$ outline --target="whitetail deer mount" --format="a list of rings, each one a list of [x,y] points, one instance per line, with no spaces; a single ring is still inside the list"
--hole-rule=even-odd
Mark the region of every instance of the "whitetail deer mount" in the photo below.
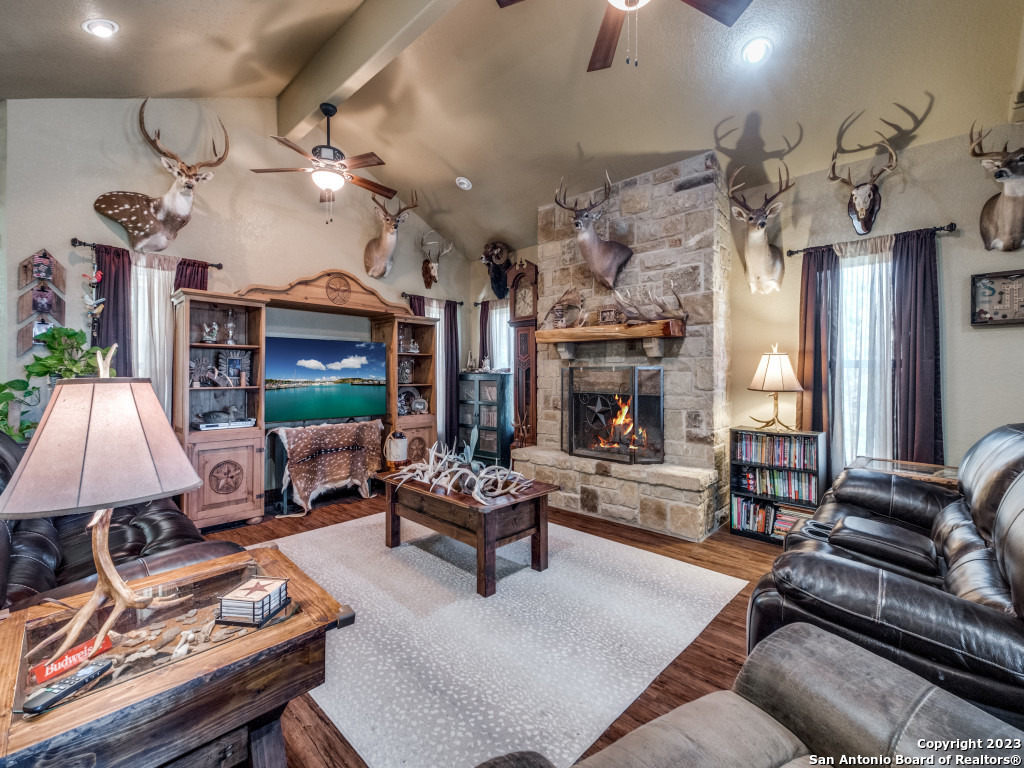
[[[422,275],[425,287],[428,291],[439,280],[439,265],[440,259],[450,253],[453,249],[454,241],[440,237],[437,233],[432,230],[421,236],[420,248],[425,257],[422,263]]]
[[[970,156],[980,159],[983,167],[994,172],[993,179],[1003,185],[1001,192],[990,198],[983,207],[980,218],[980,231],[986,250],[1015,251],[1020,249],[1024,238],[1024,147],[1009,151],[1008,141],[1001,150],[987,152],[983,150],[983,141],[991,132],[980,129],[976,138],[972,122],[970,134]]]
[[[878,144],[858,147],[864,150],[873,146],[886,149],[889,158],[882,166],[871,170],[867,180],[856,184],[852,182],[851,170],[847,168],[847,174],[845,178],[839,176],[836,171],[837,158],[842,148],[842,136],[853,122],[848,118],[840,129],[839,141],[833,153],[829,172],[827,177],[829,181],[841,183],[849,189],[848,214],[858,235],[865,235],[870,233],[881,206],[882,199],[877,183],[883,174],[896,168],[897,164],[897,154],[885,136],[880,132],[876,131],[881,140]]]
[[[561,182],[555,196],[555,203],[560,207],[573,213],[573,224],[577,231],[577,242],[581,255],[596,280],[606,288],[613,289],[616,279],[633,253],[629,247],[619,242],[601,239],[594,227],[594,223],[600,219],[603,212],[593,210],[603,204],[609,199],[611,192],[611,182],[606,171],[606,180],[603,190],[603,198],[593,199],[583,208],[578,207],[578,198],[574,199],[572,206],[567,203],[567,193]]]
[[[492,289],[497,299],[501,300],[507,297],[509,290],[507,279],[507,274],[512,267],[512,261],[513,249],[506,243],[499,241],[493,241],[485,245],[480,259],[482,263],[486,265]]]
[[[224,153],[219,155],[213,141],[213,159],[189,165],[161,143],[159,128],[151,137],[145,126],[144,116],[147,100],[141,106],[139,112],[139,127],[148,144],[160,155],[163,167],[174,177],[171,187],[162,197],[155,198],[137,192],[115,191],[102,194],[94,201],[94,210],[101,215],[123,226],[132,249],[141,252],[162,251],[175,239],[178,233],[190,220],[194,199],[194,189],[197,184],[211,180],[215,174],[204,169],[215,167],[223,163],[229,152],[229,137],[222,121],[218,119],[224,134]]]
[[[795,185],[790,180],[788,166],[783,162],[786,173],[786,181],[782,182],[782,169],[779,170],[778,189],[773,195],[764,194],[764,203],[759,208],[752,208],[742,195],[737,196],[736,191],[745,185],[735,183],[743,167],[736,169],[729,181],[728,195],[733,204],[732,211],[735,218],[745,223],[746,231],[744,258],[749,287],[752,293],[766,294],[780,290],[784,272],[784,261],[780,249],[768,242],[766,230],[768,220],[778,215],[782,207],[782,202],[775,199]]]
[[[418,206],[417,193],[413,190],[410,197],[410,206],[400,206],[394,214],[388,211],[386,204],[377,199],[376,194],[372,195],[372,199],[377,207],[375,211],[382,224],[381,233],[366,244],[364,251],[364,268],[369,277],[380,278],[386,277],[393,267],[393,257],[397,241],[397,228],[407,219],[408,211]]]

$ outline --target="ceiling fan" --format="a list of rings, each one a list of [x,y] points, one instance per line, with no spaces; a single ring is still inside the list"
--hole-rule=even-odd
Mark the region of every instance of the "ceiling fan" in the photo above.
[[[335,198],[334,193],[348,181],[377,195],[390,199],[395,196],[396,190],[367,179],[355,175],[350,172],[356,169],[384,165],[384,161],[372,152],[346,158],[343,152],[331,145],[330,134],[330,118],[336,114],[337,108],[328,102],[319,105],[321,113],[327,118],[327,144],[315,146],[309,153],[285,137],[272,136],[276,141],[302,155],[312,163],[312,167],[300,168],[282,168],[250,169],[256,173],[291,172],[302,172],[311,173],[313,182],[320,188],[320,203],[332,203]]]
[[[647,0],[609,0],[597,36],[587,71],[600,70],[611,66],[626,14],[647,4]],[[734,24],[753,0],[682,0],[688,5],[729,27]],[[505,8],[522,0],[496,0],[499,7]]]

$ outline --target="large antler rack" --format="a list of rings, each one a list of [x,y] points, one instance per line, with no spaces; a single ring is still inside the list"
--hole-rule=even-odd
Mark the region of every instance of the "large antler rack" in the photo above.
[[[875,144],[861,147],[867,149],[873,147],[884,147],[888,153],[888,159],[881,167],[871,170],[866,184],[873,184],[887,171],[894,170],[897,165],[897,154],[887,139],[881,132],[876,131],[881,140]],[[827,179],[833,182],[839,181],[851,189],[861,185],[852,183],[852,172],[850,168],[847,169],[847,174],[845,178],[839,176],[836,171],[836,165],[839,152],[842,148],[840,142],[832,156],[829,173]]]
[[[599,200],[591,199],[588,205],[584,208],[577,207],[578,198],[574,198],[574,203],[570,206],[567,202],[567,189],[564,188],[564,177],[560,180],[560,184],[555,194],[555,203],[563,209],[572,211],[576,214],[583,212],[588,212],[607,201],[610,196],[612,187],[609,176],[606,170],[606,180],[603,189],[603,197]]]
[[[613,288],[613,293],[619,308],[627,318],[627,325],[634,325],[661,320],[675,319],[688,320],[688,312],[683,309],[683,298],[674,288],[674,283],[670,282],[670,289],[677,299],[678,308],[671,308],[661,299],[654,297],[650,291],[646,290],[646,299],[648,303],[645,304],[644,291],[638,291],[638,297],[634,300],[628,291],[624,294]]]
[[[761,208],[765,208],[774,200],[782,194],[792,188],[796,184],[791,179],[788,167],[784,161],[780,161],[782,167],[778,172],[778,190],[769,196],[766,192]],[[740,172],[744,170],[745,166],[741,166],[735,170],[729,180],[728,197],[735,203],[749,213],[754,211],[747,202],[744,195],[737,195],[737,190],[743,187],[745,183],[736,184],[735,182]],[[784,183],[782,179],[782,168],[786,170],[786,178]]]
[[[977,138],[974,133],[976,122],[972,122],[970,133],[970,156],[977,158],[1005,158],[1010,152],[1007,141],[1002,151],[984,151],[982,143],[991,133],[992,129],[985,131],[980,127]]]
[[[139,108],[139,123],[140,129],[147,142],[157,153],[182,165],[187,165],[180,156],[163,145],[160,139],[160,129],[156,129],[151,137],[144,123],[144,114],[148,97]],[[215,140],[212,141],[214,159],[206,161],[200,161],[190,167],[196,171],[202,168],[216,167],[223,163],[229,153],[229,136],[222,120],[217,117],[223,132],[225,141],[223,154],[218,155]]]

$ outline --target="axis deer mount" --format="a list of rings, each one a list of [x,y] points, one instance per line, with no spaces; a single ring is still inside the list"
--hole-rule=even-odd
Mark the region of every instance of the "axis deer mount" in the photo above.
[[[595,279],[608,290],[613,289],[616,279],[633,253],[629,247],[619,242],[601,239],[594,227],[595,222],[599,220],[603,212],[595,209],[609,199],[611,192],[611,181],[606,171],[606,180],[603,190],[603,197],[591,200],[585,207],[578,207],[578,197],[571,206],[567,201],[567,192],[563,187],[564,180],[556,191],[555,202],[559,207],[572,212],[572,220],[577,233],[577,242],[580,253]]]
[[[749,286],[752,293],[766,294],[780,290],[784,272],[784,261],[780,249],[768,242],[766,230],[768,220],[778,215],[782,208],[782,202],[776,198],[794,186],[790,179],[788,167],[783,161],[782,166],[786,169],[786,181],[782,182],[782,169],[779,170],[778,189],[773,195],[764,194],[764,203],[755,209],[747,203],[744,196],[735,194],[743,185],[734,183],[744,167],[737,168],[730,179],[728,192],[734,217],[746,224],[746,232],[744,258]]]
[[[211,180],[215,174],[207,170],[223,163],[229,152],[229,137],[223,122],[218,119],[224,135],[223,154],[218,154],[215,141],[213,143],[213,158],[189,165],[178,155],[161,144],[159,128],[151,137],[145,126],[144,114],[148,98],[139,109],[139,127],[148,144],[160,155],[162,165],[174,178],[170,189],[161,197],[151,197],[142,193],[117,191],[102,194],[94,201],[94,210],[102,216],[124,227],[130,247],[137,252],[155,252],[164,250],[176,237],[179,231],[189,222],[194,202],[194,191],[197,184]]]

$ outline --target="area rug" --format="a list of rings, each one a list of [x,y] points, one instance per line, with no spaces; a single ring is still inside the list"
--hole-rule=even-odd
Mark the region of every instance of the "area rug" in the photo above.
[[[549,527],[549,568],[542,573],[531,570],[529,538],[499,549],[497,560],[497,594],[486,599],[476,595],[475,550],[403,519],[401,547],[391,550],[384,546],[384,515],[380,514],[276,540],[279,548],[336,599],[355,608],[355,625],[328,633],[326,682],[311,695],[370,768],[469,768],[491,757],[514,750],[537,750],[559,767],[571,765],[744,586],[744,581],[561,526]]]

